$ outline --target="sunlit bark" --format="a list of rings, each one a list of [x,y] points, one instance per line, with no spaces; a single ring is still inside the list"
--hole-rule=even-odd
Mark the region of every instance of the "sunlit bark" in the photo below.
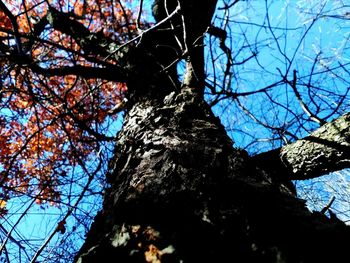
[[[293,143],[272,151],[258,155],[253,158],[260,163],[261,167],[268,171],[273,170],[292,180],[301,180],[319,177],[328,173],[350,167],[350,119],[349,114],[346,114],[322,126],[308,136]]]

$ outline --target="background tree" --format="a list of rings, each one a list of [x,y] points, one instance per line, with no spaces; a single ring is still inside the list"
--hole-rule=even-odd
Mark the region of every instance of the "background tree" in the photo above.
[[[342,236],[330,234],[344,227],[339,223],[331,224],[323,215],[329,210],[334,222],[334,209],[326,206],[333,194],[328,194],[318,208],[321,214],[307,212],[300,201],[292,197],[290,179],[307,179],[347,167],[347,132],[348,86],[347,35],[342,33],[348,22],[348,6],[339,1],[318,1],[310,4],[248,1],[219,2],[212,20],[216,1],[204,1],[201,6],[191,1],[171,2],[164,8],[161,1],[155,1],[157,24],[145,23],[141,15],[149,3],[125,1],[29,1],[18,3],[3,0],[0,4],[1,38],[1,141],[2,215],[5,221],[13,216],[9,205],[17,199],[27,204],[13,223],[2,230],[4,235],[1,248],[5,260],[9,261],[16,256],[34,261],[39,257],[54,261],[61,257],[72,235],[87,231],[92,215],[100,208],[90,204],[101,198],[106,185],[104,174],[108,173],[111,186],[105,196],[104,210],[98,217],[82,253],[92,244],[101,244],[96,253],[110,251],[107,240],[113,239],[113,253],[130,258],[130,250],[138,257],[151,261],[160,258],[194,258],[184,245],[202,236],[221,241],[214,245],[199,243],[192,247],[193,252],[207,248],[208,253],[196,257],[212,258],[216,250],[235,247],[245,256],[291,260],[310,259],[308,254],[329,244],[312,243],[318,236],[310,224],[326,229],[325,238],[336,237],[340,240],[336,244],[341,251]],[[48,203],[61,209],[61,215],[53,225],[52,234],[39,246],[30,240],[21,240],[16,232],[25,215],[35,203],[46,208]],[[284,241],[269,228],[270,232],[260,232],[259,224],[270,224],[281,219],[289,229],[285,236],[301,233],[302,226],[291,222],[305,220],[305,226],[314,236],[296,245]],[[111,155],[115,126],[115,113],[121,110],[125,98],[128,115],[122,132],[117,137],[115,155],[107,172],[107,160]],[[232,149],[230,140],[201,98],[204,91],[209,104],[221,118],[236,145],[256,156],[250,159],[244,151]],[[288,256],[288,249],[299,249],[307,243],[309,251],[301,251],[299,255]],[[187,65],[180,73],[181,86],[176,76],[176,63]],[[215,235],[219,229],[226,231],[224,242]],[[242,243],[226,237],[233,234],[244,238]],[[310,137],[297,142],[321,125],[325,125]],[[173,235],[162,223],[162,219],[174,228]],[[259,215],[269,212],[272,216],[262,220]],[[50,250],[55,241],[62,250]],[[132,193],[126,186],[129,182],[136,190]],[[240,186],[247,190],[248,198],[239,190]],[[199,227],[192,229],[198,222],[192,208],[200,219]],[[245,219],[253,231],[245,231]],[[231,179],[231,174],[239,174],[238,181]],[[271,241],[260,238],[272,233]],[[120,243],[129,234],[131,242]],[[216,189],[227,195],[214,196]],[[58,233],[68,242],[62,245]],[[217,181],[220,174],[229,178]],[[296,213],[287,213],[282,205]],[[247,170],[248,163],[257,170]],[[155,171],[164,178],[154,178]],[[66,254],[63,263],[73,256]],[[324,124],[341,115],[337,121]],[[138,191],[144,194],[138,202]],[[332,34],[335,24],[339,32]],[[111,212],[118,207],[119,215]],[[229,203],[233,199],[246,201]],[[263,154],[257,154],[272,149],[276,150]],[[251,182],[242,180],[249,175]],[[173,222],[174,217],[184,224]],[[207,49],[203,54],[203,40]],[[82,222],[85,229],[77,228]],[[88,259],[94,253],[86,253]],[[185,213],[179,218],[178,211]]]

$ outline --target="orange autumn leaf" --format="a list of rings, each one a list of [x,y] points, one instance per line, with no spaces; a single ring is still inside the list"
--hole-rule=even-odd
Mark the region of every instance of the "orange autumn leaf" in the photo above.
[[[0,200],[0,209],[2,209],[6,207],[7,203],[5,200]]]
[[[39,205],[57,203],[60,199],[62,180],[83,163],[96,160],[96,156],[109,155],[104,150],[110,149],[110,141],[105,134],[109,127],[115,125],[116,115],[110,116],[109,111],[124,99],[127,89],[126,84],[91,78],[84,79],[73,74],[50,76],[37,73],[31,69],[30,65],[37,65],[45,69],[56,69],[78,65],[86,67],[101,67],[100,62],[117,65],[118,61],[92,53],[86,54],[83,43],[49,23],[41,24],[49,13],[49,6],[67,15],[71,21],[75,21],[92,33],[109,38],[114,42],[120,44],[127,41],[137,33],[135,28],[136,14],[130,11],[131,3],[95,0],[62,1],[22,1],[4,0],[3,2],[16,20],[20,38],[9,37],[6,30],[15,30],[10,20],[4,11],[0,9],[0,27],[1,47],[8,45],[10,52],[17,52],[20,47],[25,57],[32,61],[10,61],[17,56],[11,54],[0,59],[1,89],[0,114],[0,179],[2,183],[0,190],[5,192],[9,197],[21,194],[36,196],[35,202]],[[6,201],[1,201],[0,205],[6,206]],[[8,189],[14,189],[13,193]]]
[[[1,9],[0,12],[0,28],[9,29],[13,28],[12,27],[11,21],[10,20]]]

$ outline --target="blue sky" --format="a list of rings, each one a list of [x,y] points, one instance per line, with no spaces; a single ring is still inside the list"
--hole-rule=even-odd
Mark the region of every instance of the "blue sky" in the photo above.
[[[349,45],[350,29],[350,20],[338,20],[335,16],[344,14],[349,8],[340,8],[342,1],[268,1],[269,20],[267,19],[265,1],[243,1],[227,14],[217,12],[216,25],[222,27],[227,23],[226,30],[234,36],[225,43],[231,50],[236,62],[242,61],[251,55],[253,51],[258,53],[257,57],[241,65],[237,65],[232,68],[232,79],[230,89],[236,92],[245,92],[258,90],[280,80],[282,74],[289,70],[286,78],[293,79],[293,69],[298,70],[299,90],[308,103],[313,97],[316,103],[310,109],[319,112],[320,118],[328,115],[337,98],[330,95],[329,90],[344,95],[349,88],[349,83],[345,80],[350,78],[340,67],[331,72],[325,73],[325,68],[332,68],[350,63]],[[294,113],[298,116],[305,116],[290,87],[284,84],[273,89],[269,94],[276,103],[270,103],[266,94],[258,94],[239,98],[241,104],[263,122],[276,126],[287,127],[289,131],[299,137],[305,136],[319,125],[304,119],[303,129],[299,128]],[[238,147],[245,148],[251,153],[259,152],[283,145],[285,142],[270,130],[258,124],[240,108],[236,100],[227,100],[214,107],[215,113],[219,116]],[[33,206],[12,233],[15,238],[30,239],[29,253],[33,253],[45,239],[56,227],[63,215],[67,212],[67,208]],[[322,208],[333,195],[337,195],[337,211],[347,211],[350,198],[346,190],[350,184],[349,173],[345,171],[332,174],[322,179],[299,183],[300,193],[309,198],[309,204],[312,209]],[[71,239],[77,247],[83,242],[84,229],[83,224],[71,216],[67,222],[67,232],[78,226],[75,232],[76,236],[67,236],[56,234],[47,248],[47,253],[64,239]],[[9,201],[10,217],[0,223],[9,230],[17,221],[28,205],[28,198],[20,198]],[[208,65],[208,80],[213,81],[214,68],[219,84],[225,67],[226,59],[217,49],[214,55],[218,59],[212,64]],[[80,210],[76,214],[77,218],[82,218],[85,211],[91,211],[91,217],[101,206],[101,198],[92,196],[81,204]],[[319,57],[319,61],[314,69],[314,74],[311,80],[313,84],[323,88],[315,97],[307,87],[301,84],[308,82],[314,61]],[[320,17],[315,23],[313,19],[320,10],[330,17]],[[344,105],[332,118],[346,110],[349,103],[346,98]],[[121,117],[113,126],[113,135],[121,126]],[[144,1],[148,15],[150,12],[150,1]],[[84,183],[84,178],[74,191],[80,191]],[[77,176],[82,170],[77,169],[72,176]],[[286,110],[283,105],[293,108],[293,112]],[[139,1],[133,1],[132,5],[138,6]],[[319,201],[319,206],[315,205],[313,201]],[[226,20],[219,18],[226,16]],[[275,136],[276,140],[269,140]],[[344,77],[344,82],[339,76]],[[277,107],[277,103],[283,106]],[[272,29],[268,28],[269,23]]]

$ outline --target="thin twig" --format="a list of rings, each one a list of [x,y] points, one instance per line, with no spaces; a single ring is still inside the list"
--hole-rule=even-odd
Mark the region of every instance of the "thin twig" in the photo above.
[[[84,172],[88,174],[88,180],[81,193],[75,204],[71,207],[69,209],[65,216],[60,220],[55,229],[45,241],[37,251],[31,260],[30,263],[35,263],[37,258],[38,258],[44,249],[51,240],[55,235],[57,232],[61,231],[61,224],[66,221],[67,218],[71,215],[85,195],[85,193],[88,189],[94,177],[94,175],[101,167],[101,165],[102,161],[100,160],[99,164],[93,173],[89,173],[89,172],[84,165],[82,161],[78,157],[78,161],[84,171]]]
[[[169,20],[179,12],[180,8],[178,5],[177,7],[170,15],[159,22],[150,28],[144,31],[139,35],[128,41],[122,45],[120,46],[103,59],[103,61],[105,61],[112,56],[122,49],[126,46],[130,45],[133,42],[139,39],[142,39],[143,35],[144,35],[153,30],[159,27],[163,24],[167,22]]]
[[[321,213],[324,214],[328,211],[326,210],[329,210],[335,200],[335,196],[333,196],[326,206],[321,210]]]
[[[140,0],[138,13],[137,17],[136,26],[138,31],[140,32],[142,31],[141,28],[140,22],[142,13],[143,5],[143,0]]]
[[[229,5],[225,3],[226,4],[222,7],[219,7],[218,10],[222,10],[231,8],[232,7],[239,2],[239,0],[235,0],[233,3],[229,4]]]
[[[301,95],[297,89],[297,72],[295,69],[293,72],[293,80],[292,82],[288,81],[288,83],[292,88],[294,92],[297,99],[305,113],[308,115],[311,120],[319,124],[320,125],[322,125],[326,123],[326,121],[325,121],[314,114],[304,102],[301,96]]]
[[[35,200],[34,198],[32,201],[27,208],[26,208],[18,219],[16,223],[12,226],[11,230],[7,233],[6,237],[2,244],[0,248],[0,254],[2,253],[3,249],[4,249],[6,244],[9,239],[12,239],[12,235],[11,235],[15,228],[20,222],[22,219],[27,213],[33,204],[34,204]]]

